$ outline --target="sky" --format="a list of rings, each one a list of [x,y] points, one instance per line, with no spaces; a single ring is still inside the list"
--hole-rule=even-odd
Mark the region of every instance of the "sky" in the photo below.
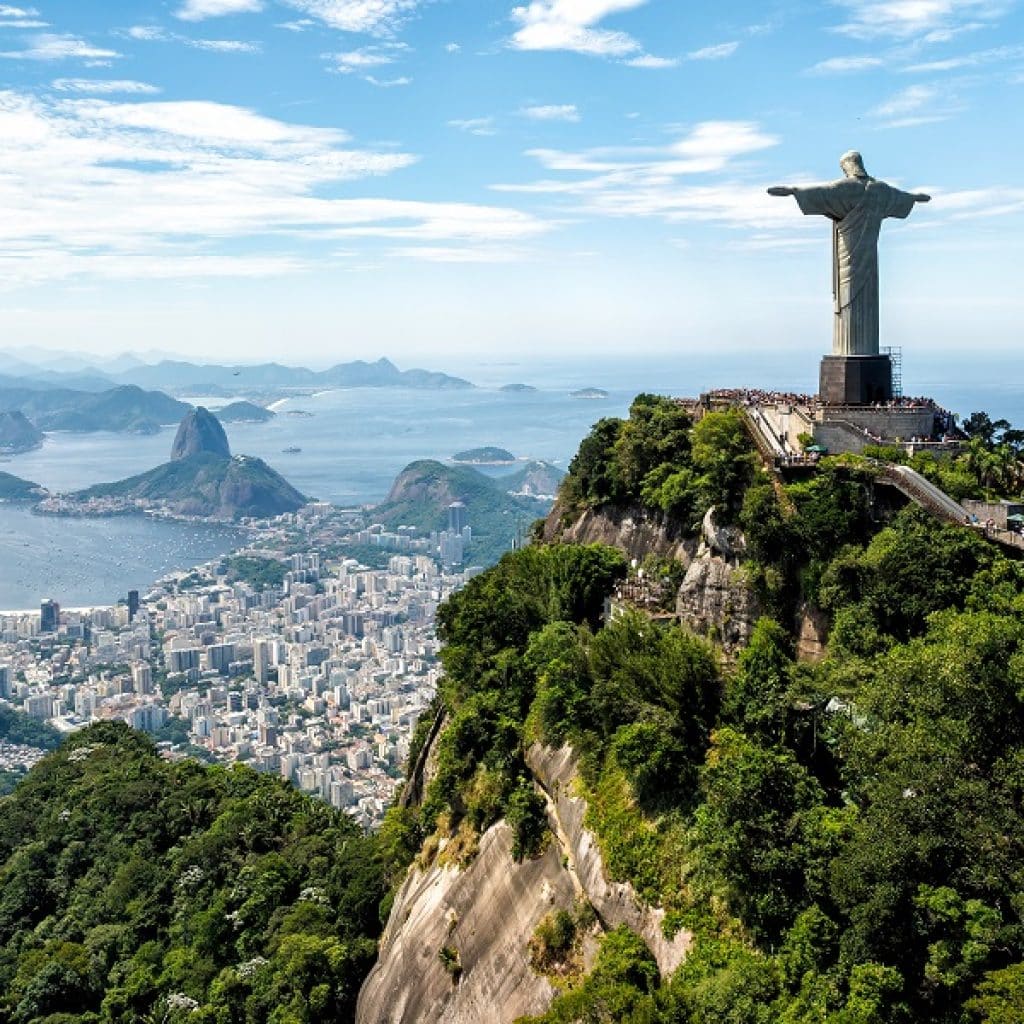
[[[174,352],[202,360],[277,361],[315,365],[388,355],[401,364],[437,366],[473,359],[699,357],[703,353],[828,352],[831,334],[831,237],[824,219],[801,216],[792,199],[766,196],[767,186],[833,180],[843,151],[859,148],[871,175],[934,198],[905,221],[886,221],[881,239],[882,339],[921,364],[936,354],[998,360],[1019,350],[1024,299],[1020,276],[1024,243],[1024,14],[1015,0],[848,0],[711,4],[662,0],[324,0],[19,0],[0,4],[0,347],[39,346],[95,354]]]

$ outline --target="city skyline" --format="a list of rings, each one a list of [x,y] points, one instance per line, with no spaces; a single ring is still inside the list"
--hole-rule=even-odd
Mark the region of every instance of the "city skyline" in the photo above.
[[[1022,145],[1012,125],[1024,83],[1020,6],[995,0],[735,5],[726,14],[660,0],[539,0],[533,3],[399,0],[181,0],[84,4],[0,4],[0,125],[9,144],[0,156],[0,259],[6,285],[0,324],[7,343],[110,355],[126,350],[167,350],[195,358],[249,361],[281,357],[313,364],[385,354],[412,366],[489,350],[519,356],[609,352],[625,338],[637,356],[787,345],[817,355],[828,342],[828,232],[765,196],[766,185],[835,179],[841,152],[858,147],[871,174],[935,197],[926,211],[883,245],[882,343],[955,352],[968,338],[998,352],[1014,345],[1019,302],[1012,271],[1024,201],[1014,168]]]

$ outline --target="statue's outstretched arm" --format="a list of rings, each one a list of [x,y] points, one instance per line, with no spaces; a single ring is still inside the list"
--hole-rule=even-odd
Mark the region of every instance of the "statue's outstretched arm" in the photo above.
[[[921,203],[925,203],[929,202],[931,198],[930,195],[921,193],[919,194],[914,194],[913,199],[917,202]]]
[[[797,189],[792,186],[774,186],[767,189],[767,194],[774,196],[791,196],[796,195]]]

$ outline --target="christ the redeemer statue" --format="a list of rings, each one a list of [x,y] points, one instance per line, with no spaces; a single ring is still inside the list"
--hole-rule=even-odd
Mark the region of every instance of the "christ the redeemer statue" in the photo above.
[[[860,153],[851,150],[841,157],[840,165],[846,177],[827,184],[809,187],[778,186],[767,189],[770,195],[795,197],[803,214],[827,216],[833,223],[833,282],[834,304],[833,356],[879,356],[879,296],[877,243],[882,221],[889,217],[906,218],[917,202],[929,202],[929,195],[907,193],[871,177],[866,173]]]

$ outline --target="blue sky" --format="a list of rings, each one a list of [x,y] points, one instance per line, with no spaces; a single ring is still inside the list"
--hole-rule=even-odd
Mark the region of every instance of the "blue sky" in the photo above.
[[[882,341],[911,351],[1014,351],[1021,341],[1024,204],[1024,17],[1014,0],[837,0],[831,3],[685,4],[678,0],[101,0],[15,2],[0,4],[0,330],[3,343],[108,353],[160,349],[201,357],[323,362],[387,353],[402,362],[437,365],[483,351],[501,356],[652,354],[778,348],[825,352],[830,341],[830,237],[825,221],[800,216],[793,200],[766,197],[767,185],[834,179],[842,151],[858,147],[873,175],[935,198],[882,232]]]

